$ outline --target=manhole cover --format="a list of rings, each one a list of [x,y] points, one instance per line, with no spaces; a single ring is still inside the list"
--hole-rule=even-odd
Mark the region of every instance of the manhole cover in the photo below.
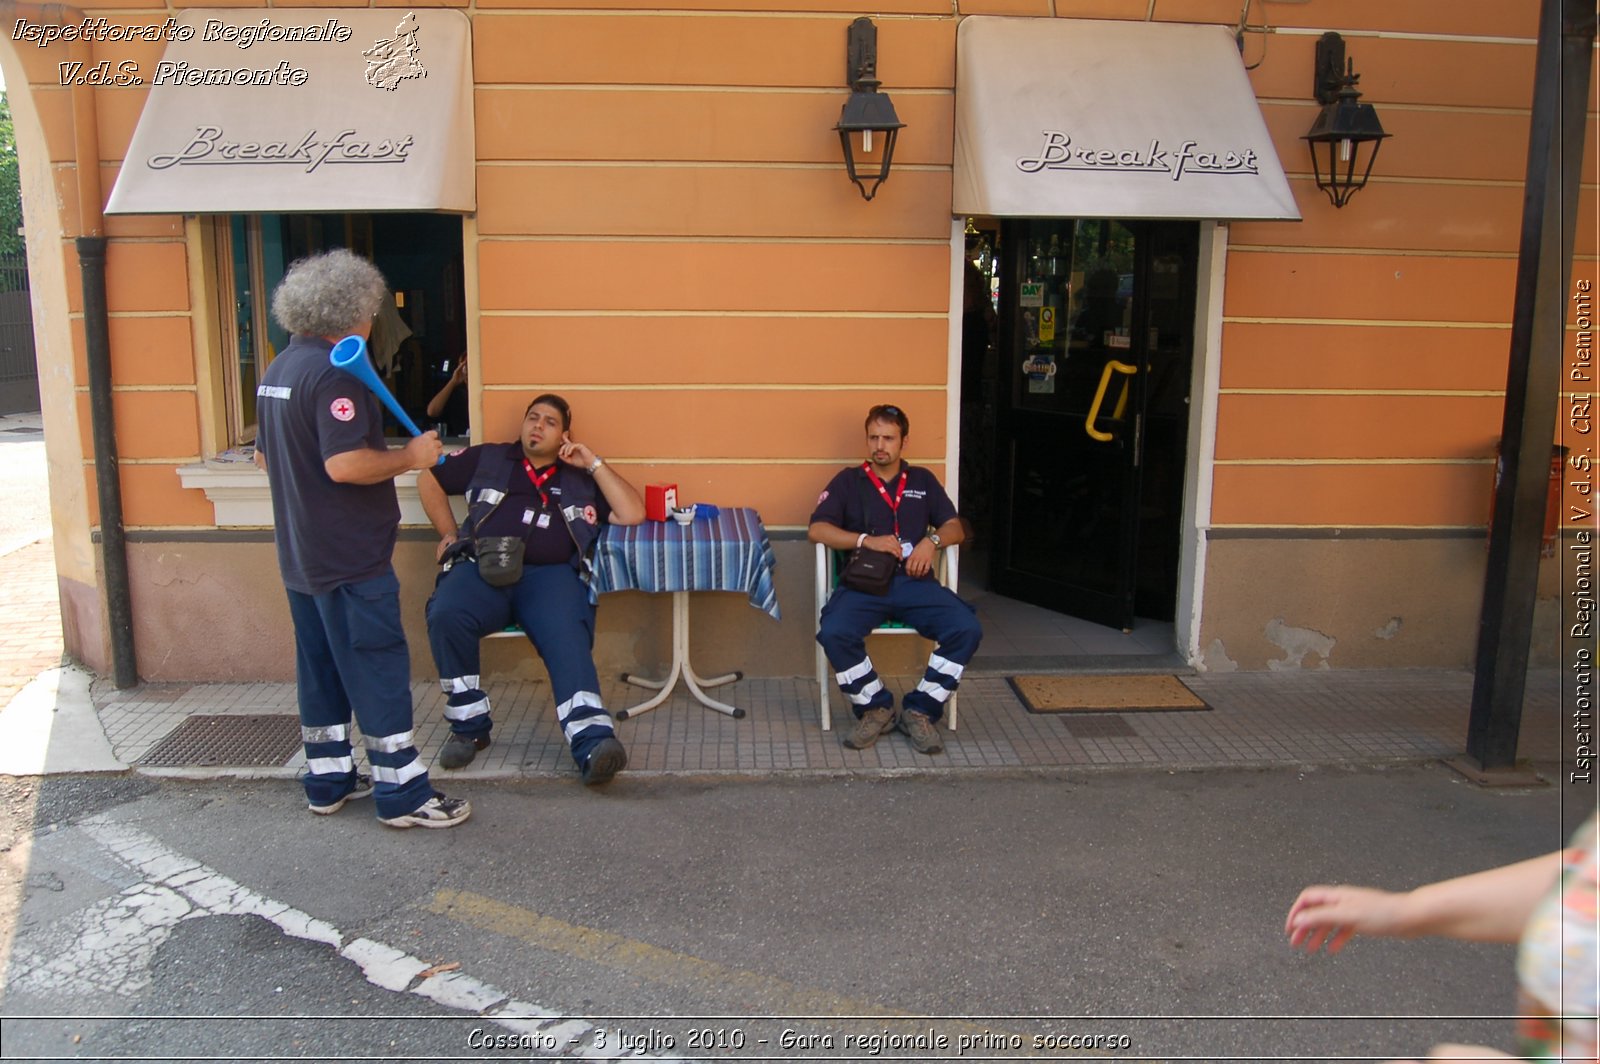
[[[300,725],[297,716],[256,714],[252,715],[191,715],[138,760],[138,764],[156,766],[210,766],[214,765],[273,766],[284,765],[301,747]]]
[[[1137,733],[1127,721],[1117,716],[1098,716],[1065,718],[1066,727],[1074,737],[1082,739],[1121,738],[1137,738]]]

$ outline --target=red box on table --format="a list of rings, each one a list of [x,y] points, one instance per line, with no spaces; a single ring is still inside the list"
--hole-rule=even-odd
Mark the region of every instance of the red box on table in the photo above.
[[[666,521],[670,519],[672,509],[677,506],[677,488],[675,484],[648,484],[645,491],[646,519],[654,521]]]

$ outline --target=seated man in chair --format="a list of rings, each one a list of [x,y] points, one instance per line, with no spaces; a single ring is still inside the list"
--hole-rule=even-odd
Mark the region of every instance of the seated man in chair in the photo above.
[[[452,732],[437,761],[445,769],[463,768],[491,743],[490,703],[481,687],[479,639],[517,622],[546,664],[554,693],[558,719],[585,784],[605,784],[626,765],[626,753],[601,702],[593,653],[595,607],[589,586],[591,552],[602,524],[639,525],[646,509],[637,490],[583,444],[571,441],[571,410],[563,398],[548,393],[535,398],[526,409],[519,442],[470,446],[418,476],[418,492],[425,511],[441,539],[437,553],[442,569],[426,611],[429,640],[448,700],[446,712]],[[465,494],[469,513],[459,529],[447,496]]]
[[[857,750],[871,747],[882,733],[896,727],[907,735],[915,751],[932,755],[943,749],[936,724],[983,636],[973,609],[935,579],[936,551],[964,540],[964,524],[935,475],[901,460],[901,452],[909,432],[908,416],[896,406],[873,406],[865,421],[869,460],[838,472],[821,495],[808,527],[809,540],[843,552],[861,548],[886,552],[899,560],[887,593],[875,595],[839,585],[823,609],[817,638],[858,721],[843,745]],[[881,682],[865,649],[865,638],[877,625],[896,619],[937,642],[920,685],[905,695],[897,716],[892,693]]]

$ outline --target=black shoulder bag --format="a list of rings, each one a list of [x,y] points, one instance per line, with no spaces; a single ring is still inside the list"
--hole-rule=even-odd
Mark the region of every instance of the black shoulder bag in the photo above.
[[[840,583],[853,590],[879,596],[887,594],[900,561],[898,557],[882,551],[862,546],[853,550],[840,575]],[[863,520],[865,525],[867,509],[864,488],[860,493],[863,498]]]

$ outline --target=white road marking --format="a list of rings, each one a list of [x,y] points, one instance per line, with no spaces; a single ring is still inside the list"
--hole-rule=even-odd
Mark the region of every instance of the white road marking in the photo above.
[[[287,935],[325,944],[360,967],[367,980],[381,989],[414,994],[481,1018],[528,1040],[525,1051],[540,1056],[572,1056],[587,1060],[684,1059],[596,1050],[591,1043],[599,1028],[593,1023],[515,999],[493,985],[456,970],[419,978],[431,964],[398,949],[364,937],[347,940],[338,927],[264,896],[213,870],[168,848],[152,836],[98,816],[82,823],[82,830],[147,880],[81,910],[74,919],[57,922],[34,942],[18,944],[9,979],[19,989],[42,992],[85,988],[127,996],[136,995],[150,985],[149,964],[178,922],[208,916],[254,915],[266,919]]]

